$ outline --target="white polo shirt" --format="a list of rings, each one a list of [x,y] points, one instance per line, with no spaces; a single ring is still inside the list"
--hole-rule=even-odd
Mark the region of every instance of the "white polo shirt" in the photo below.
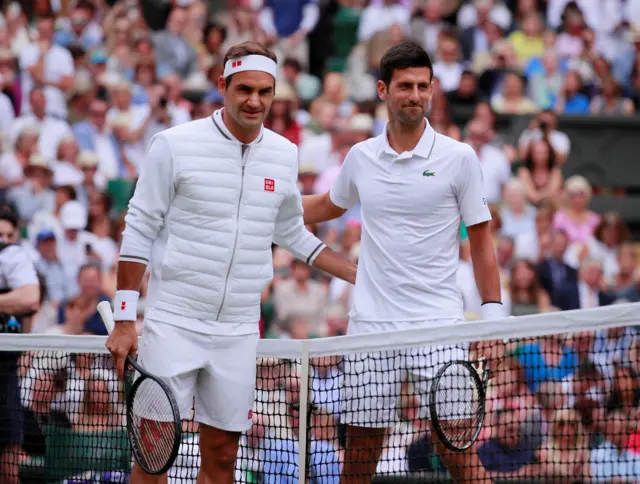
[[[353,146],[346,157],[339,175],[330,191],[331,201],[338,206],[348,210],[360,200],[363,221],[361,247],[353,305],[350,314],[350,331],[353,322],[394,323],[396,329],[402,323],[449,319],[463,319],[462,297],[456,281],[459,259],[459,235],[461,218],[468,227],[491,219],[483,189],[483,175],[479,160],[471,147],[435,132],[428,122],[423,136],[413,151],[397,154],[389,145],[386,133]]]

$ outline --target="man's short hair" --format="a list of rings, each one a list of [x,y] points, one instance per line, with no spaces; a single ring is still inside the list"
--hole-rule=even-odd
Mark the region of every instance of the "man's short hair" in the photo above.
[[[260,43],[253,41],[248,41],[233,46],[228,49],[223,61],[223,66],[226,65],[227,61],[231,59],[235,59],[251,55],[259,55],[267,57],[277,63],[277,56],[272,50]],[[229,86],[232,75],[226,77],[225,79],[226,85]]]
[[[390,84],[395,70],[400,70],[410,68],[416,68],[425,67],[430,69],[430,82],[433,77],[433,65],[430,56],[421,46],[414,42],[410,41],[404,41],[388,49],[382,58],[380,63],[381,79],[386,85]]]
[[[2,204],[0,207],[0,219],[8,222],[17,230],[19,223],[19,217],[17,211],[10,205],[6,204]]]

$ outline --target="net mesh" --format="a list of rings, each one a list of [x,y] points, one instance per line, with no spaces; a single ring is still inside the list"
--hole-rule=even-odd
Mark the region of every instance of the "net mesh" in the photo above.
[[[640,366],[640,305],[622,305],[605,308],[522,317],[499,321],[467,323],[424,331],[406,331],[356,337],[260,342],[252,429],[242,436],[235,472],[236,483],[302,483],[301,471],[311,483],[339,483],[341,473],[349,477],[342,482],[368,482],[365,476],[375,473],[375,482],[490,482],[501,479],[524,482],[640,482]],[[61,482],[74,483],[127,482],[133,460],[127,437],[123,391],[101,337],[79,337],[32,335],[0,335],[0,482]],[[477,442],[465,452],[454,452],[443,446],[434,431],[428,403],[434,375],[447,361],[475,359],[482,355],[491,374],[487,384],[486,415]],[[192,420],[183,422],[183,436],[177,460],[169,472],[169,482],[194,484],[201,462],[198,446],[198,425]],[[460,375],[444,379],[434,397],[450,416],[442,425],[457,425],[468,420],[474,393],[459,389]]]

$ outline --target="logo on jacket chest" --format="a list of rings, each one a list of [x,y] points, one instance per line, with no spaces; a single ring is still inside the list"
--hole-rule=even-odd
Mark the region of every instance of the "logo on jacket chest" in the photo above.
[[[266,178],[264,180],[264,189],[265,191],[274,192],[275,190],[275,183],[274,179]]]

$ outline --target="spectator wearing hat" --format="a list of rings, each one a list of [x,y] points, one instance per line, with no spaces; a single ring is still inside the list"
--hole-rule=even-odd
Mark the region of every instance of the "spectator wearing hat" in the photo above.
[[[69,278],[75,280],[81,266],[87,262],[93,236],[85,230],[88,222],[88,215],[86,207],[76,200],[72,200],[65,203],[61,208],[59,214],[59,218],[61,233],[57,234],[58,248],[58,256]]]
[[[47,114],[46,107],[46,97],[43,89],[39,88],[33,88],[29,94],[29,102],[31,107],[31,111],[22,115],[17,118],[12,125],[9,137],[10,142],[13,144],[25,126],[35,126],[40,133],[38,147],[39,153],[49,162],[56,160],[56,150],[61,140],[66,136],[71,134],[71,129],[69,125],[66,121]]]
[[[298,145],[301,140],[301,129],[295,118],[297,100],[297,96],[295,90],[285,82],[279,82],[276,86],[276,90],[271,109],[265,120],[264,124],[266,128],[270,129],[284,137],[294,144]]]
[[[52,302],[57,306],[62,301],[71,297],[76,289],[74,281],[70,279],[65,271],[63,266],[58,257],[58,251],[55,231],[44,227],[36,236],[36,246],[39,256],[38,260],[35,264],[37,272],[42,275],[44,279],[46,288],[47,299]]]
[[[38,144],[39,131],[36,127],[26,126],[20,132],[17,137],[12,151],[7,151],[0,156],[0,179],[2,187],[13,186],[19,184],[23,181],[24,173],[24,167],[26,167],[32,154],[36,153]]]
[[[39,211],[44,211],[49,212],[53,210],[55,201],[53,192],[50,188],[51,184],[52,172],[45,158],[41,155],[36,153],[31,156],[27,165],[24,169],[24,174],[26,178],[22,185],[11,188],[7,197],[16,205],[19,216],[23,220],[30,220]]]
[[[579,175],[574,175],[566,180],[564,188],[568,200],[563,208],[559,209],[554,215],[553,226],[555,229],[565,231],[570,243],[586,243],[593,235],[600,222],[601,216],[589,209],[592,193],[591,185],[585,178]]]
[[[318,172],[313,163],[301,161],[299,165],[298,180],[298,186],[302,195],[310,195],[315,193],[314,188],[316,181],[318,177]]]

